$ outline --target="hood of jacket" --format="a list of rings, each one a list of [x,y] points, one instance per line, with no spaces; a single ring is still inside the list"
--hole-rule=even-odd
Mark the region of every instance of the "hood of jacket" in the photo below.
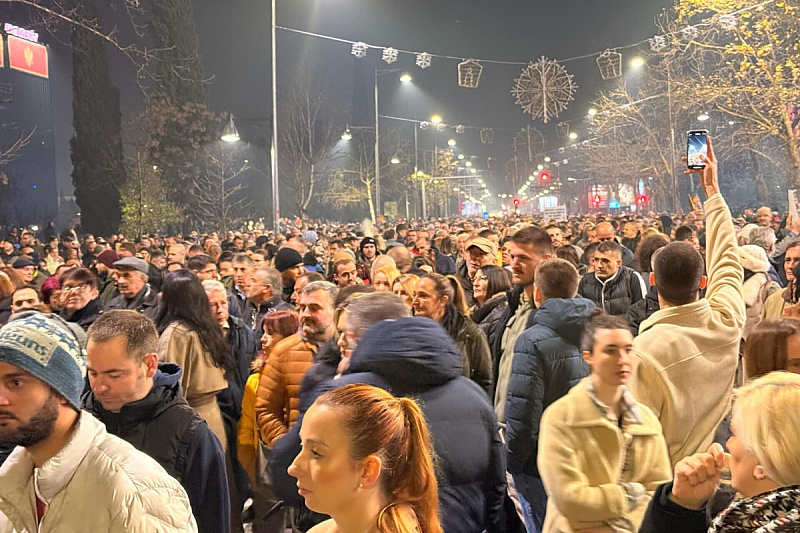
[[[352,355],[347,374],[362,372],[376,373],[391,383],[407,383],[425,387],[439,386],[462,375],[463,365],[461,353],[449,334],[435,321],[421,317],[405,317],[400,319],[382,321],[371,326],[359,341]]]
[[[535,323],[548,327],[554,331],[560,337],[572,345],[579,346],[584,329],[591,313],[596,307],[592,301],[585,298],[576,297],[571,299],[551,298],[542,303],[535,316]]]
[[[739,248],[739,256],[740,262],[743,268],[752,272],[768,272],[770,268],[770,262],[764,249],[756,245],[745,245],[740,247]]]
[[[119,433],[124,434],[129,427],[134,426],[145,420],[149,420],[159,415],[177,401],[183,401],[180,385],[182,370],[177,364],[172,363],[160,362],[156,373],[153,379],[153,386],[147,395],[140,400],[124,405],[118,414],[104,409],[101,403],[90,389],[85,392],[82,399],[82,408],[93,414],[106,425],[115,428],[119,428]]]

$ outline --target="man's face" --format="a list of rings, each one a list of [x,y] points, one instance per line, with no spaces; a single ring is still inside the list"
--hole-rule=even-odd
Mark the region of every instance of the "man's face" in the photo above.
[[[599,242],[598,241],[597,233],[595,229],[591,229],[587,231],[587,232],[588,241],[591,243],[595,242]]]
[[[294,290],[290,298],[291,302],[296,305],[299,300],[300,294],[302,290],[308,283],[308,276],[302,276],[297,279],[294,286]]]
[[[307,338],[315,342],[322,342],[328,340],[332,334],[333,312],[333,307],[325,290],[317,290],[306,294],[301,294],[298,304],[298,310],[300,321],[302,331]]]
[[[800,261],[800,247],[796,246],[786,250],[785,254],[784,265],[785,273],[788,281],[793,281],[795,277],[794,278],[793,270]]]
[[[337,329],[339,333],[337,340],[337,344],[339,347],[342,358],[337,369],[337,373],[342,373],[349,365],[350,359],[359,339],[353,330],[347,327],[346,321],[348,312],[346,310],[340,313],[338,320]]]
[[[234,272],[233,271],[232,263],[229,261],[223,261],[219,263],[219,274],[221,278],[232,276]]]
[[[210,307],[212,314],[222,327],[228,320],[229,314],[227,295],[225,291],[214,290],[212,291],[207,291],[206,293],[209,300]]]
[[[469,241],[470,237],[468,234],[461,234],[457,237],[456,244],[457,250],[460,254],[465,251],[466,243]]]
[[[263,255],[259,253],[254,253],[251,255],[251,259],[253,263],[253,268],[256,269],[260,267],[266,266],[266,261]]]
[[[626,238],[635,238],[636,236],[637,231],[636,226],[634,223],[626,223],[623,229],[623,236]]]
[[[357,270],[354,262],[347,262],[346,263],[338,265],[336,271],[335,278],[337,285],[341,288],[351,285],[355,285],[358,284]]]
[[[25,283],[30,283],[33,279],[35,268],[34,266],[26,266],[24,267],[15,269],[20,275],[22,279]]]
[[[376,248],[374,244],[367,244],[363,247],[362,251],[365,257],[369,259],[371,259],[375,257],[376,253]]]
[[[633,337],[629,329],[598,329],[595,333],[594,345],[592,352],[583,352],[584,358],[590,366],[592,375],[597,377],[603,383],[612,387],[618,387],[627,383],[632,371],[632,358],[631,354]]]
[[[252,273],[252,267],[243,262],[236,262],[232,264],[234,283],[240,290],[245,291]]]
[[[105,410],[117,413],[127,404],[141,400],[147,395],[152,387],[152,379],[156,372],[157,366],[157,359],[156,354],[150,354],[142,360],[128,356],[125,336],[118,336],[106,342],[97,342],[90,338],[87,344],[86,351],[87,375],[91,389]]]
[[[196,276],[201,281],[214,280],[218,280],[218,272],[216,264],[210,263],[204,267],[200,270],[195,272]]]
[[[91,236],[88,236],[85,241],[86,246],[87,250],[91,253],[93,252],[97,245],[95,238]]]
[[[476,246],[470,246],[467,251],[468,256],[467,259],[468,274],[472,279],[480,267],[495,264],[495,258],[492,254],[481,249]]]
[[[28,246],[32,244],[33,239],[32,235],[30,233],[24,232],[20,237],[19,241],[20,247]]]
[[[19,368],[0,361],[0,442],[16,446],[30,447],[48,438],[53,432],[55,424],[58,418],[60,405],[64,404],[66,400],[61,400],[48,385]]]
[[[420,254],[426,254],[430,250],[430,246],[427,238],[423,237],[418,237],[415,242],[416,249],[418,250]]]
[[[258,304],[268,300],[272,297],[272,289],[270,285],[266,285],[263,281],[261,275],[255,274],[250,277],[246,290],[246,295],[253,303]]]
[[[298,264],[286,270],[282,274],[284,281],[284,286],[290,286],[294,284],[298,278],[307,272],[305,268],[302,264]]]
[[[234,239],[234,245],[236,249],[240,251],[244,250],[244,242],[242,238],[238,237]]]
[[[602,252],[596,251],[594,257],[594,265],[597,278],[603,280],[609,278],[615,274],[621,265],[622,263],[621,257],[613,252]]]
[[[143,288],[145,284],[145,280],[140,272],[132,270],[117,270],[117,285],[120,293],[126,298],[130,299],[137,295]]]
[[[409,242],[416,242],[417,237],[417,233],[416,230],[408,230],[407,233],[406,237],[407,237],[406,241]]]
[[[176,244],[175,245],[169,246],[166,251],[167,261],[169,263],[184,263],[185,261],[186,250],[182,245]]]
[[[34,310],[38,308],[40,301],[37,292],[31,288],[24,288],[15,292],[12,299],[11,305],[12,315],[26,310]]]
[[[151,261],[150,261],[157,269],[162,270],[167,266],[166,258],[162,256],[160,256],[153,258],[151,256]]]
[[[763,227],[770,227],[772,220],[772,215],[771,210],[762,208],[757,211],[756,217],[757,225]]]
[[[614,230],[612,225],[607,223],[599,223],[596,228],[596,237],[598,242],[606,242],[614,240],[615,235]]]
[[[536,269],[539,263],[544,259],[540,254],[536,252],[533,244],[516,243],[512,241],[510,244],[510,255],[511,259],[510,264],[512,272],[512,283],[524,286],[529,286],[533,283]]]
[[[552,244],[554,249],[562,245],[563,241],[563,234],[560,228],[548,228],[546,231],[549,236],[550,236]]]
[[[329,249],[329,255],[333,256],[334,255],[340,251],[341,251],[341,246],[340,248],[339,243],[331,243],[329,246],[328,251]]]

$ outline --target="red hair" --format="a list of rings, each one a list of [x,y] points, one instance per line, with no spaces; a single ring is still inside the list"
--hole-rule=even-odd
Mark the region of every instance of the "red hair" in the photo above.
[[[296,333],[299,327],[299,316],[295,311],[289,310],[279,310],[264,316],[262,325],[262,329],[271,335],[280,335],[285,338]]]
[[[319,397],[315,403],[340,410],[344,415],[343,428],[350,442],[350,457],[357,462],[371,455],[379,456],[382,461],[381,481],[384,494],[389,503],[381,512],[378,518],[378,529],[383,533],[443,533],[438,516],[439,503],[434,465],[434,454],[428,429],[424,416],[416,402],[408,398],[396,398],[383,389],[363,384],[354,384],[333,390]]]

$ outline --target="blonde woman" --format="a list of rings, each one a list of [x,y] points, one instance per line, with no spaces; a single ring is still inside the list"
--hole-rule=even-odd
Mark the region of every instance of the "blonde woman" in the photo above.
[[[376,270],[373,275],[372,284],[376,291],[381,292],[391,292],[395,280],[400,276],[400,272],[394,267],[390,265],[384,265]]]
[[[401,298],[410,311],[412,308],[412,303],[416,294],[416,284],[420,278],[413,274],[402,274],[395,279],[392,285],[392,292]]]

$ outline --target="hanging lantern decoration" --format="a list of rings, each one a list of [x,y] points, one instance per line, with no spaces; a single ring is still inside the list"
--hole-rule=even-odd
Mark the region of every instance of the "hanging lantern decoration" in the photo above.
[[[602,77],[605,80],[613,79],[621,76],[622,72],[622,55],[616,51],[606,50],[597,57],[596,61]]]
[[[564,122],[559,122],[556,126],[556,133],[559,138],[567,138],[569,134],[569,124]]]
[[[382,60],[386,62],[387,64],[391,64],[397,61],[399,52],[398,50],[390,47],[383,50],[382,55]]]
[[[459,86],[469,88],[477,88],[478,86],[483,68],[478,62],[473,59],[469,59],[458,64],[458,78]]]
[[[482,144],[493,144],[494,132],[492,128],[484,128],[480,130],[480,135]]]
[[[416,59],[416,64],[420,69],[425,69],[431,66],[432,59],[432,55],[426,52],[417,54]]]
[[[351,54],[359,59],[363,59],[367,55],[367,51],[369,47],[366,43],[362,42],[357,42],[352,45]]]

